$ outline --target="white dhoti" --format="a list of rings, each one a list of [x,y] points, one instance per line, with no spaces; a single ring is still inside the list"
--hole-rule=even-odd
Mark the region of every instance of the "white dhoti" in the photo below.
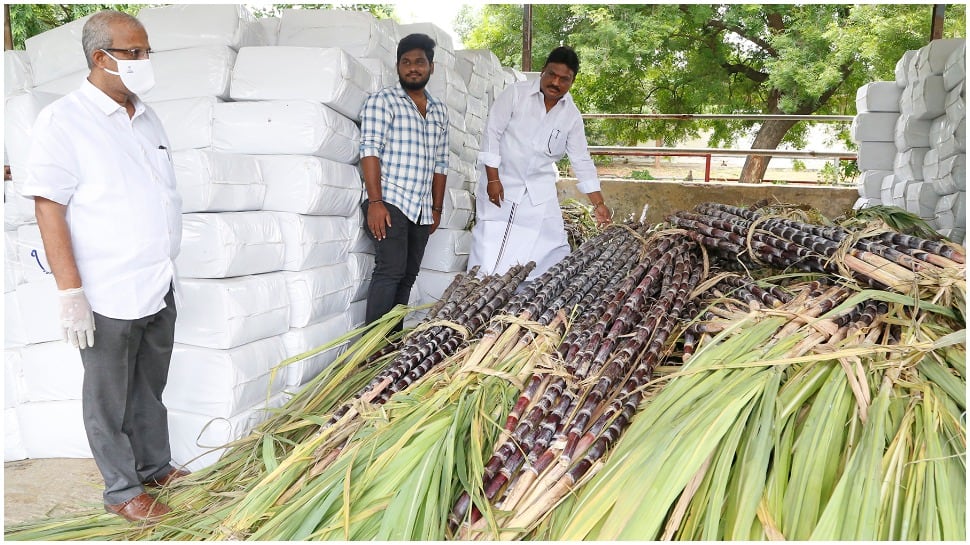
[[[476,222],[473,228],[473,242],[467,267],[480,266],[480,274],[503,274],[514,265],[535,261],[536,266],[526,280],[533,280],[570,253],[567,237],[558,200],[551,199],[536,205],[526,196],[517,203],[505,200],[500,208],[490,202],[480,191],[476,199]]]

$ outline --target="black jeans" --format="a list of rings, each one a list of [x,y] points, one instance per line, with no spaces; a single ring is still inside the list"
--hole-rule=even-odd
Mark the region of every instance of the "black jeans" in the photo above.
[[[364,228],[374,242],[376,250],[375,265],[370,284],[366,308],[366,320],[368,324],[380,318],[398,304],[407,305],[413,284],[418,274],[430,233],[430,225],[420,225],[413,222],[398,208],[388,203],[383,203],[390,215],[391,225],[386,231],[386,239],[377,241],[366,222],[369,203],[365,201],[362,205],[365,219]],[[399,331],[404,327],[400,325],[395,329]]]

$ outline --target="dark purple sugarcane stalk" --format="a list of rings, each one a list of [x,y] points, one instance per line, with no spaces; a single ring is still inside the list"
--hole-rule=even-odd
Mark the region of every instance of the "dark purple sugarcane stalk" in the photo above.
[[[960,264],[965,264],[965,255],[952,246],[943,243],[938,241],[933,241],[913,236],[900,233],[882,233],[879,238],[887,242],[912,249],[925,251],[943,257]]]

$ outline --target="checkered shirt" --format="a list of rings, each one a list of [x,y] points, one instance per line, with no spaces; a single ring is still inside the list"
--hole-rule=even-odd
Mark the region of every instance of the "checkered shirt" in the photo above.
[[[364,104],[361,115],[360,157],[377,156],[380,161],[382,196],[384,201],[397,207],[412,221],[419,224],[432,224],[432,178],[435,173],[447,174],[448,164],[448,132],[449,124],[446,105],[425,91],[428,101],[425,118],[421,116],[416,106],[403,88],[399,84],[393,87],[387,87],[369,97]]]

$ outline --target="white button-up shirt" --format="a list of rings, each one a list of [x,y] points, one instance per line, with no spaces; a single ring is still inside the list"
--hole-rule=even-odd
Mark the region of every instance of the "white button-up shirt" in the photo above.
[[[556,183],[558,172],[555,163],[567,154],[578,180],[577,189],[584,193],[600,191],[600,183],[595,166],[590,156],[581,115],[569,92],[547,113],[538,80],[515,83],[499,95],[490,109],[479,159],[480,164],[499,169],[505,199],[518,204],[528,195],[533,205],[557,198]]]
[[[114,319],[136,319],[151,315],[165,307],[164,298],[175,280],[174,260],[181,247],[181,199],[177,191],[168,140],[160,121],[153,111],[139,100],[134,100],[135,114],[130,118],[124,108],[86,80],[81,88],[53,103],[40,112],[33,128],[23,194],[43,197],[66,206],[66,217],[70,230],[74,255],[85,292],[94,312]]]

